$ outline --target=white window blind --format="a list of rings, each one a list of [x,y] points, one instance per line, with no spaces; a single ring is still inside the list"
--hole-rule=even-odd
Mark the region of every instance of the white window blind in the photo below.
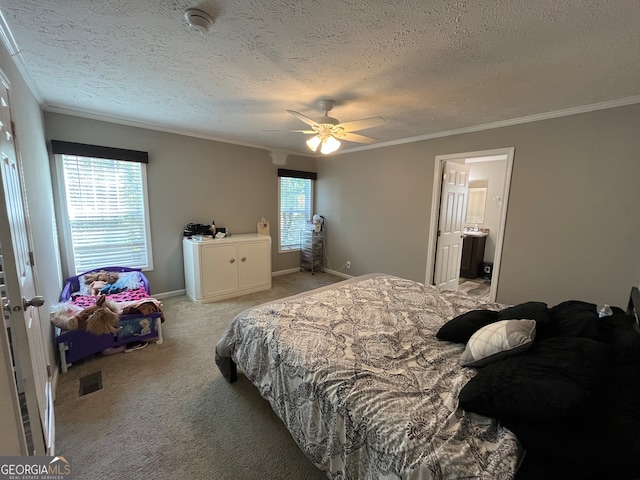
[[[301,233],[303,229],[307,228],[307,222],[311,221],[312,211],[312,196],[313,180],[308,178],[300,178],[280,176],[279,181],[280,188],[279,195],[279,213],[280,251],[294,250],[300,249]]]
[[[147,269],[152,268],[151,259],[151,248],[148,221],[146,185],[146,164],[139,162],[87,157],[63,154],[59,156],[62,162],[62,170],[64,178],[64,191],[67,238],[66,242],[69,270],[77,274],[95,268],[110,266],[123,266]]]

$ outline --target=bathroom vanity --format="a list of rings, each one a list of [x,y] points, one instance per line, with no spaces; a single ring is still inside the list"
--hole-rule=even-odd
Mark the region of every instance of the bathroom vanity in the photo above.
[[[482,231],[465,231],[463,234],[463,245],[461,265],[460,276],[471,279],[480,277],[483,273],[483,262],[485,245],[488,232]]]

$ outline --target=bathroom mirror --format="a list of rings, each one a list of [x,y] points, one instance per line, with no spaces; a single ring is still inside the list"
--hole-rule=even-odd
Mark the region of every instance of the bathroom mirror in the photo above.
[[[467,210],[466,223],[471,223],[475,224],[480,223],[484,223],[485,210],[488,186],[488,179],[469,180],[468,193]]]

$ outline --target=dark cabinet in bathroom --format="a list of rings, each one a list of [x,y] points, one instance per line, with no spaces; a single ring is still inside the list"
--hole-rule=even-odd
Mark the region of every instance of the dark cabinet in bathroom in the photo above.
[[[463,239],[463,246],[460,276],[466,278],[476,278],[481,276],[483,272],[483,265],[484,251],[487,236],[478,236],[466,235]]]

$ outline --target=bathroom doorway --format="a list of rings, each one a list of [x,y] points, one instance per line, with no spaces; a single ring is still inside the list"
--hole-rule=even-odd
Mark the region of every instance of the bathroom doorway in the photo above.
[[[461,262],[465,263],[463,270],[466,277],[478,277],[469,280],[480,284],[490,283],[489,299],[495,301],[498,286],[502,248],[514,152],[514,148],[499,149],[437,156],[435,160],[433,194],[429,235],[428,256],[425,284],[434,285],[435,272],[438,267],[436,254],[440,229],[442,184],[445,162],[455,162],[468,165],[470,169],[469,178],[470,182],[466,217],[461,234],[466,237],[481,237],[484,250],[479,260],[475,255],[475,263],[481,260],[482,271],[478,274],[477,267],[473,269],[475,273],[469,275],[467,261],[461,257]],[[461,289],[472,289],[474,284],[466,284]]]

